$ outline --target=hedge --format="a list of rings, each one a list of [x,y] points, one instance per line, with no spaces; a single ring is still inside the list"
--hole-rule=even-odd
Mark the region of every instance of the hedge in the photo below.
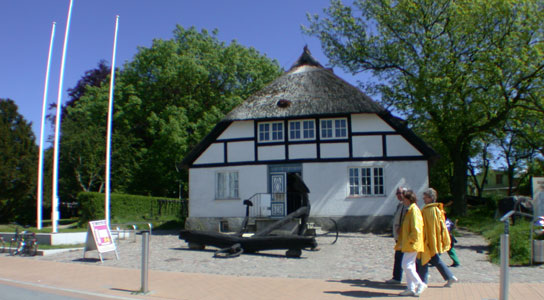
[[[184,220],[187,214],[187,210],[186,201],[172,198],[156,197],[122,194],[110,194],[110,218],[115,219],[132,218],[136,220],[152,220],[166,216],[175,217]],[[105,196],[103,193],[87,192],[80,192],[77,198],[79,206],[80,223],[84,224],[92,220],[99,220],[105,218],[104,207]]]

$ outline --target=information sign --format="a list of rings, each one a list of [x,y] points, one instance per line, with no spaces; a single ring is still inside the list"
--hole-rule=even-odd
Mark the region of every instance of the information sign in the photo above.
[[[114,251],[116,255],[117,259],[119,259],[115,244],[112,238],[110,230],[105,220],[99,220],[97,221],[90,221],[87,233],[87,237],[84,252],[84,258],[87,251],[97,250],[101,261],[103,262],[102,253]]]

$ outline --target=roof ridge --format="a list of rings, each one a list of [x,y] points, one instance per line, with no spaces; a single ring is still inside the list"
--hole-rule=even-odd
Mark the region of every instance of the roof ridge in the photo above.
[[[307,45],[305,45],[303,49],[303,53],[301,55],[294,64],[290,67],[289,71],[294,70],[292,69],[297,68],[306,65],[324,68],[311,54],[310,50],[309,50]]]

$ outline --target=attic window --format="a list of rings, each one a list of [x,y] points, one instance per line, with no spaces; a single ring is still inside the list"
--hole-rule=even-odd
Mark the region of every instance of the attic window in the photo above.
[[[291,101],[286,99],[281,99],[277,102],[277,106],[281,108],[286,108],[290,106],[291,105]]]

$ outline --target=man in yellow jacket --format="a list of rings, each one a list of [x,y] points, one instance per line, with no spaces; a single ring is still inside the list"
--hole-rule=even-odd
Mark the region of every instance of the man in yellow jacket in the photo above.
[[[434,189],[430,188],[423,193],[423,198],[425,205],[421,211],[424,225],[424,244],[423,251],[418,256],[420,263],[418,266],[418,273],[423,281],[427,284],[428,272],[428,265],[430,264],[436,267],[442,276],[447,282],[445,286],[449,287],[458,280],[452,273],[440,258],[440,254],[449,250],[451,246],[451,242],[448,230],[445,224],[445,215],[442,204],[436,202],[437,198],[437,193]]]
[[[417,199],[415,194],[412,190],[408,190],[403,195],[403,202],[408,208],[401,226],[395,250],[399,250],[403,252],[402,267],[406,275],[407,285],[407,289],[399,294],[403,296],[418,296],[425,290],[427,286],[421,279],[416,271],[416,259],[418,252],[423,252],[423,221],[421,213],[417,205]]]

